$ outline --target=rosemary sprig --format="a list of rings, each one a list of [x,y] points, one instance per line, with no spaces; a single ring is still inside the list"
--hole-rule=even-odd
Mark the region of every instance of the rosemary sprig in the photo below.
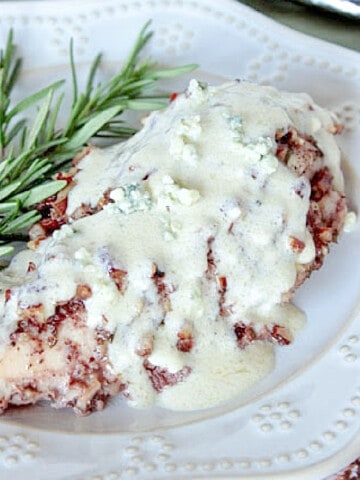
[[[59,128],[58,116],[65,94],[62,90],[66,81],[60,80],[38,91],[14,105],[11,98],[12,91],[19,77],[22,62],[16,55],[16,49],[13,40],[13,31],[9,32],[5,49],[0,51],[0,256],[6,255],[12,252],[13,248],[11,244],[12,240],[26,240],[28,228],[40,218],[37,211],[31,208],[38,202],[54,194],[66,185],[64,180],[53,180],[53,175],[67,164],[90,139],[96,136],[111,138],[117,140],[126,138],[135,133],[135,129],[126,124],[120,116],[127,110],[147,111],[161,108],[166,105],[168,96],[154,94],[154,88],[158,80],[174,77],[191,71],[197,66],[193,64],[175,68],[162,68],[150,60],[141,61],[140,55],[152,36],[148,22],[140,32],[132,50],[120,71],[106,81],[95,85],[95,81],[102,59],[101,54],[97,55],[91,65],[84,90],[80,93],[72,41],[70,45],[70,65],[72,81],[72,104],[65,126]],[[24,113],[35,106],[37,110],[35,117],[31,122],[24,117]]]

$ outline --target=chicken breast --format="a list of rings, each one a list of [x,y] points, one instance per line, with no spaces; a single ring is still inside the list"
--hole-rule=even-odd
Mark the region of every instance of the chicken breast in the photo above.
[[[145,121],[143,129],[129,141],[106,149],[88,147],[74,160],[72,170],[58,175],[69,183],[63,191],[37,205],[43,219],[32,228],[29,250],[19,254],[1,278],[3,288],[2,317],[0,325],[0,405],[3,412],[8,406],[48,400],[56,407],[71,406],[82,415],[103,408],[107,398],[122,392],[129,403],[139,408],[156,404],[171,409],[193,409],[210,407],[234,398],[264,378],[274,367],[274,348],[291,343],[304,322],[304,314],[290,302],[292,295],[313,270],[320,268],[332,242],[336,241],[348,216],[340,163],[342,155],[333,137],[342,130],[330,113],[316,105],[306,94],[293,94],[243,82],[231,82],[214,88],[193,80],[184,94],[178,95],[164,111],[152,113]]]

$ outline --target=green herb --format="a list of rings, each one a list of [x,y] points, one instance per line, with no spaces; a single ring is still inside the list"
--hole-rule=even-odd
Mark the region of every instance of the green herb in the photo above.
[[[121,70],[115,75],[103,83],[95,84],[96,75],[101,64],[101,54],[96,56],[90,68],[86,85],[82,93],[79,89],[72,42],[70,46],[70,63],[72,82],[72,103],[66,124],[63,128],[58,128],[58,116],[64,97],[64,80],[56,82],[40,90],[14,105],[11,98],[11,93],[18,79],[21,68],[21,59],[16,57],[16,50],[13,40],[13,31],[9,33],[5,49],[0,51],[0,256],[12,253],[11,241],[27,239],[27,229],[40,218],[38,212],[31,208],[37,203],[54,194],[66,185],[65,181],[52,179],[54,174],[66,165],[92,137],[104,137],[117,140],[126,138],[135,133],[135,129],[126,124],[120,117],[125,110],[146,111],[163,108],[167,103],[169,97],[152,93],[158,80],[170,78],[192,71],[197,66],[193,64],[175,68],[162,68],[150,60],[141,61],[140,54],[152,36],[148,22],[141,31],[130,54]],[[35,106],[37,110],[34,119],[30,122],[24,118],[24,112]]]

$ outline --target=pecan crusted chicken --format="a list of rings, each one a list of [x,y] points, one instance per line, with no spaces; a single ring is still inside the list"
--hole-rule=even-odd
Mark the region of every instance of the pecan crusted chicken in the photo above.
[[[233,397],[265,376],[273,367],[273,347],[291,344],[302,323],[301,314],[290,302],[294,293],[313,271],[320,268],[332,242],[336,242],[343,228],[348,212],[339,164],[341,155],[332,137],[342,131],[331,115],[313,104],[308,96],[283,94],[273,89],[235,82],[215,89],[193,81],[184,95],[178,95],[165,112],[150,115],[143,130],[126,144],[103,150],[89,146],[74,160],[71,170],[57,175],[68,183],[62,191],[36,205],[42,218],[30,231],[29,249],[4,274],[2,318],[0,325],[0,409],[47,400],[55,407],[73,407],[80,415],[103,409],[107,399],[121,392],[134,405],[145,406],[157,403],[168,408],[185,409],[210,407]]]

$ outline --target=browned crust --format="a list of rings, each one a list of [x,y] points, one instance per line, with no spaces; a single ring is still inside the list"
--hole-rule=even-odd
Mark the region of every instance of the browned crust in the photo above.
[[[278,159],[287,165],[296,175],[307,177],[311,184],[310,206],[307,216],[307,227],[313,238],[315,246],[315,257],[312,262],[302,265],[298,264],[298,271],[296,281],[292,289],[283,295],[283,302],[289,301],[298,287],[309,277],[314,270],[318,270],[323,264],[325,256],[329,253],[330,244],[337,241],[338,236],[343,227],[347,211],[347,204],[345,195],[337,190],[334,184],[334,178],[328,167],[323,165],[323,154],[312,137],[307,136],[297,132],[293,127],[287,131],[279,130],[276,134],[277,150],[276,154]],[[301,197],[302,193],[300,188],[296,193]],[[333,133],[338,133],[338,129]]]
[[[57,304],[53,315],[45,319],[43,304],[36,305],[18,310],[19,318],[16,329],[10,334],[10,343],[6,348],[0,360],[0,368],[1,378],[10,388],[6,396],[0,399],[0,413],[10,406],[33,404],[41,400],[48,400],[55,408],[71,407],[79,414],[84,415],[103,408],[108,398],[115,395],[124,389],[121,378],[113,373],[107,357],[107,348],[112,335],[104,328],[97,328],[94,332],[87,327],[86,319],[87,315],[83,300],[92,293],[86,285],[80,285],[76,295],[67,302]],[[10,300],[11,292],[6,296]]]

